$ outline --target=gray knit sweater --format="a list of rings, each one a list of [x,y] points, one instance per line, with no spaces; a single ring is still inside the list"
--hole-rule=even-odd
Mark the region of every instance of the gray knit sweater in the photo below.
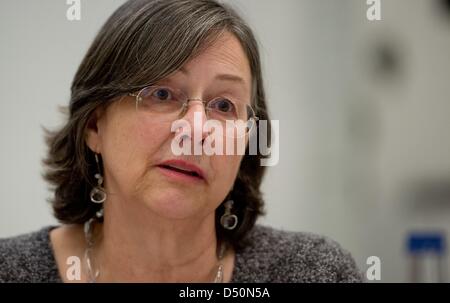
[[[236,253],[232,282],[362,282],[362,277],[351,255],[340,247],[337,243],[327,238],[308,233],[283,231],[260,225],[256,225],[248,235],[249,244],[241,251]],[[49,226],[35,232],[5,239],[0,239],[0,282],[62,282],[59,275],[48,232],[54,227]]]

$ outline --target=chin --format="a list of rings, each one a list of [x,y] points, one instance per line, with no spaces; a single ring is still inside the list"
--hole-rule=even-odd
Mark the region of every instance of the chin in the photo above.
[[[185,219],[196,215],[202,208],[199,202],[202,200],[198,199],[195,199],[178,190],[171,190],[161,190],[157,193],[149,194],[145,196],[144,202],[149,209],[160,216],[169,219],[177,219],[175,220]]]

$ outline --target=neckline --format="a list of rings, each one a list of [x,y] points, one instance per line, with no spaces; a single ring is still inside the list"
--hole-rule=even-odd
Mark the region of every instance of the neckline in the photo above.
[[[48,251],[48,255],[51,260],[51,277],[55,277],[56,281],[59,283],[64,283],[62,278],[60,274],[59,268],[56,259],[55,251],[51,240],[50,233],[53,229],[60,227],[62,225],[54,225],[44,228],[45,232],[45,237],[47,245],[46,244]],[[234,255],[234,259],[232,273],[230,281],[227,283],[236,283],[236,274],[239,273],[240,261],[241,256],[239,251],[234,250],[235,254]]]

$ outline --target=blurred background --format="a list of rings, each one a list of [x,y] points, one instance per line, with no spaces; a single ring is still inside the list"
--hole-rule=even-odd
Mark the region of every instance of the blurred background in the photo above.
[[[228,0],[253,27],[260,44],[271,118],[280,121],[280,159],[278,165],[269,168],[263,187],[267,203],[267,216],[259,222],[286,230],[306,231],[323,234],[336,240],[353,255],[363,273],[371,267],[366,260],[371,256],[377,256],[381,263],[380,282],[412,282],[414,272],[422,275],[421,281],[438,280],[436,272],[441,271],[441,281],[450,282],[448,252],[445,242],[450,230],[450,0],[380,0],[381,20],[368,21],[367,10],[372,7],[363,0],[284,0],[278,1],[256,0]],[[9,0],[0,2],[0,182],[0,238],[32,231],[56,222],[46,201],[51,195],[41,176],[41,160],[45,154],[42,126],[55,129],[64,120],[56,107],[68,104],[72,78],[87,49],[100,27],[123,0],[81,0],[81,21],[68,21],[65,14],[69,6],[64,0]]]

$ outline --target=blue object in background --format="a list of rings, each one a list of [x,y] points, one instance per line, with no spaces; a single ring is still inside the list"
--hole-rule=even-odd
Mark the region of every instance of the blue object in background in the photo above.
[[[444,232],[438,232],[422,231],[420,232],[413,232],[408,235],[407,247],[408,253],[412,256],[410,272],[412,282],[445,282],[446,278],[445,258],[446,254],[446,237]]]
[[[421,232],[417,233],[410,233],[408,241],[408,249],[409,253],[413,254],[428,253],[434,253],[440,255],[445,254],[445,234],[440,232],[427,233],[425,232]]]

